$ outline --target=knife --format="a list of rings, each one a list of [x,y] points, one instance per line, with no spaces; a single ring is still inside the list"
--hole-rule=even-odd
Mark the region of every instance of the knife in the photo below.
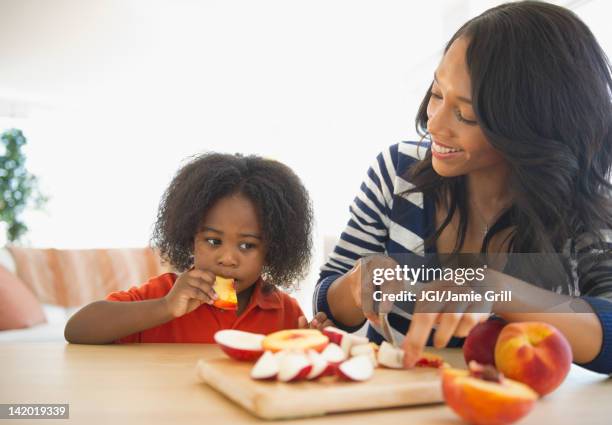
[[[388,313],[379,312],[378,315],[381,328],[384,338],[394,346],[394,347],[398,347],[398,344],[394,336],[394,333],[389,323],[388,318]]]

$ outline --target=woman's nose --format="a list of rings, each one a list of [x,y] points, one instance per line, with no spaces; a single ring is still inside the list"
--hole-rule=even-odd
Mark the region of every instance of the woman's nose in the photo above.
[[[452,111],[443,104],[439,104],[434,107],[428,108],[428,114],[427,131],[433,135],[437,135],[442,137],[446,137],[451,135],[451,130],[449,124],[452,117]]]

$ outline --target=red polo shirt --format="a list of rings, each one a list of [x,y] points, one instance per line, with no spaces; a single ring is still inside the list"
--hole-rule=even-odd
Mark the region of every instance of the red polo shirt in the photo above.
[[[248,305],[241,315],[237,316],[236,311],[222,310],[207,304],[202,305],[193,311],[187,314],[163,324],[119,339],[115,343],[214,343],[213,335],[220,329],[235,329],[257,333],[266,334],[284,329],[298,328],[298,318],[303,314],[296,300],[280,290],[262,291],[263,281],[261,277],[256,283]],[[126,291],[119,291],[113,292],[107,296],[105,300],[126,302],[150,300],[163,297],[169,292],[177,277],[175,273],[167,273],[151,279],[140,287],[133,287]]]

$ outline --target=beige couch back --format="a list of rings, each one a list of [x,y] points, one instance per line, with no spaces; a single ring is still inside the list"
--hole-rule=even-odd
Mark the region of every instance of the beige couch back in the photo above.
[[[150,248],[69,250],[26,248],[9,246],[8,250],[12,255],[15,265],[15,272],[30,288],[42,303],[60,305],[66,307],[80,306],[87,303],[104,298],[110,292],[140,285],[151,277],[170,271],[170,266],[162,264],[158,254]]]

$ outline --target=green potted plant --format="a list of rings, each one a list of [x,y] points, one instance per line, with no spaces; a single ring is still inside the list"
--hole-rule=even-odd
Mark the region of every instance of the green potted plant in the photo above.
[[[17,241],[26,233],[28,229],[21,216],[26,209],[31,207],[39,209],[46,203],[47,199],[39,190],[37,178],[28,171],[25,166],[26,158],[22,150],[27,141],[22,132],[17,129],[11,129],[2,133],[0,147],[0,222],[5,223],[6,240],[10,242]]]

